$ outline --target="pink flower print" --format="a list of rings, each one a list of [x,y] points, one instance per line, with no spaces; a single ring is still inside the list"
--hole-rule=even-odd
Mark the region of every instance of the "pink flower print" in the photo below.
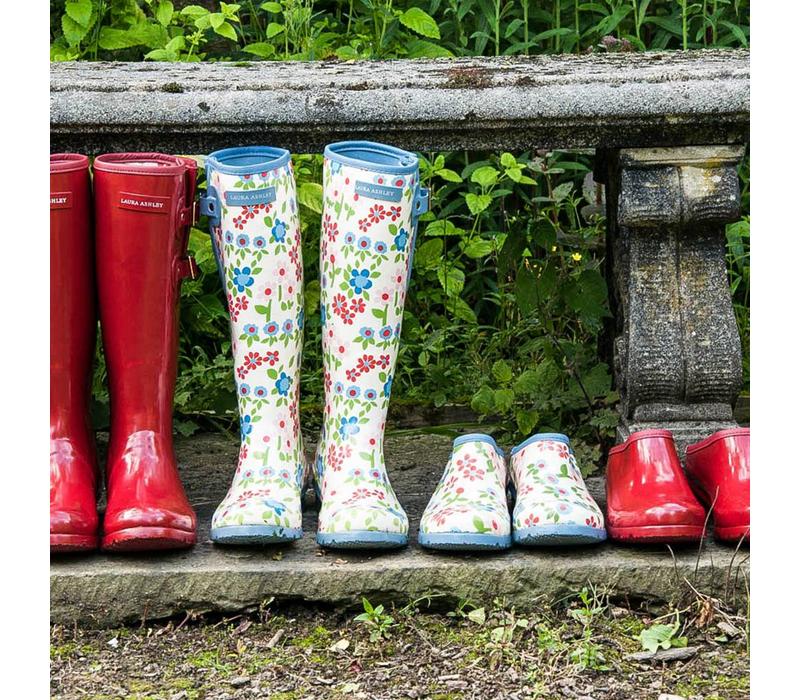
[[[361,298],[353,298],[350,303],[350,310],[353,317],[357,314],[363,313],[365,310],[365,301]]]
[[[535,516],[530,513],[524,521],[524,526],[530,527],[536,525],[540,520],[539,516]]]
[[[388,304],[392,298],[393,290],[386,288],[381,288],[378,292],[378,296],[380,301],[385,304]]]
[[[400,206],[390,206],[388,214],[393,222],[397,220],[401,215],[401,211],[402,211]]]
[[[253,370],[260,366],[263,362],[262,356],[257,352],[251,352],[246,355],[244,361],[244,365],[247,371]]]
[[[279,360],[279,351],[267,351],[264,356],[264,361],[268,362],[270,366],[274,366]]]
[[[343,294],[337,294],[334,298],[332,304],[333,309],[334,313],[344,319],[348,315],[347,306],[347,300]]]
[[[369,222],[372,224],[376,224],[386,218],[387,213],[383,205],[375,204],[370,209],[368,215]]]
[[[557,450],[558,457],[565,460],[569,459],[569,450],[565,444],[559,442]]]
[[[351,382],[355,382],[358,377],[359,377],[361,373],[355,369],[350,369],[346,370],[346,376],[347,380]]]
[[[597,519],[594,515],[591,515],[591,516],[585,519],[585,523],[589,526],[594,528],[598,528],[599,527],[599,523]]]
[[[377,363],[381,369],[387,369],[390,363],[390,356],[386,354],[382,354],[378,359]]]
[[[359,229],[362,232],[367,232],[369,229],[370,224],[367,218],[363,218],[365,219],[360,219],[358,223]]]
[[[368,355],[364,354],[357,362],[356,369],[361,373],[365,373],[376,367],[376,361],[373,355]]]

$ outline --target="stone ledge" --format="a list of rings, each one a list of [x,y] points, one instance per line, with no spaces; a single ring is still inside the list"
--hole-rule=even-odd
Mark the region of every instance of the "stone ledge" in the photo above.
[[[536,599],[558,599],[590,583],[610,591],[614,596],[673,602],[695,590],[734,602],[743,601],[749,572],[749,552],[705,542],[699,555],[695,548],[671,552],[666,548],[633,549],[610,544],[594,548],[541,550],[515,549],[492,555],[434,554],[421,549],[415,538],[420,515],[439,477],[450,448],[450,437],[430,434],[399,434],[388,437],[386,447],[392,481],[411,519],[412,544],[403,551],[380,554],[323,552],[314,542],[316,512],[310,509],[304,519],[305,537],[297,543],[286,547],[221,549],[208,541],[209,520],[214,508],[226,491],[237,453],[237,443],[217,435],[203,435],[177,442],[186,490],[198,511],[200,525],[199,544],[189,552],[148,556],[96,555],[74,558],[61,557],[51,561],[51,622],[108,627],[127,622],[168,617],[188,611],[229,613],[255,607],[270,598],[347,606],[358,605],[362,594],[372,601],[393,601],[401,604],[426,595],[438,596],[440,605],[453,605],[460,599],[489,602],[495,597],[505,597],[511,605],[530,606]],[[602,503],[602,479],[590,479],[590,487]]]

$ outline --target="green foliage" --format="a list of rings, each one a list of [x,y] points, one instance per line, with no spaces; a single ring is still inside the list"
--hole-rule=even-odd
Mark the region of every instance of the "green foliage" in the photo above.
[[[687,637],[678,635],[681,626],[679,614],[675,612],[675,621],[672,625],[660,624],[655,624],[641,631],[638,637],[643,649],[651,652],[655,652],[659,649],[668,650],[666,649],[685,647],[687,644]]]
[[[362,597],[362,603],[364,612],[355,617],[354,621],[363,623],[369,629],[371,642],[377,642],[384,638],[389,639],[391,628],[395,626],[395,622],[394,618],[385,612],[383,605],[374,606],[364,597]]]

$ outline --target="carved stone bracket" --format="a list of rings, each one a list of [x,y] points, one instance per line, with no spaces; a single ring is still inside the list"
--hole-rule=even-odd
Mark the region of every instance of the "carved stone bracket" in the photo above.
[[[653,427],[672,429],[680,448],[720,428],[734,426],[732,409],[742,385],[741,346],[730,296],[725,259],[725,223],[738,218],[740,193],[736,166],[744,154],[743,146],[721,146],[627,149],[603,153],[597,167],[607,186],[608,236],[608,281],[615,312],[613,355],[616,382],[621,395],[622,422],[618,435],[622,439],[635,430]]]

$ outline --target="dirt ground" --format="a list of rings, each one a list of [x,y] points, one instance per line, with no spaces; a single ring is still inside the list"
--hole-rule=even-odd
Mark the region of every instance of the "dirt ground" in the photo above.
[[[430,612],[430,600],[416,601],[401,609],[375,610],[369,620],[355,619],[360,612],[263,605],[260,610],[233,617],[174,620],[164,624],[99,631],[53,627],[51,633],[51,686],[53,698],[102,700],[112,698],[181,700],[265,698],[292,700],[311,698],[426,698],[441,700],[480,698],[600,700],[674,700],[673,695],[688,700],[735,700],[749,697],[748,629],[744,612],[724,609],[717,601],[699,595],[687,608],[679,609],[630,607],[595,590],[585,590],[571,598],[525,611],[515,610],[497,600],[493,607],[475,609],[467,603],[454,610]],[[644,651],[638,634],[657,625],[674,626],[675,647],[659,654],[679,654],[686,658],[668,661],[631,659],[629,655]]]

